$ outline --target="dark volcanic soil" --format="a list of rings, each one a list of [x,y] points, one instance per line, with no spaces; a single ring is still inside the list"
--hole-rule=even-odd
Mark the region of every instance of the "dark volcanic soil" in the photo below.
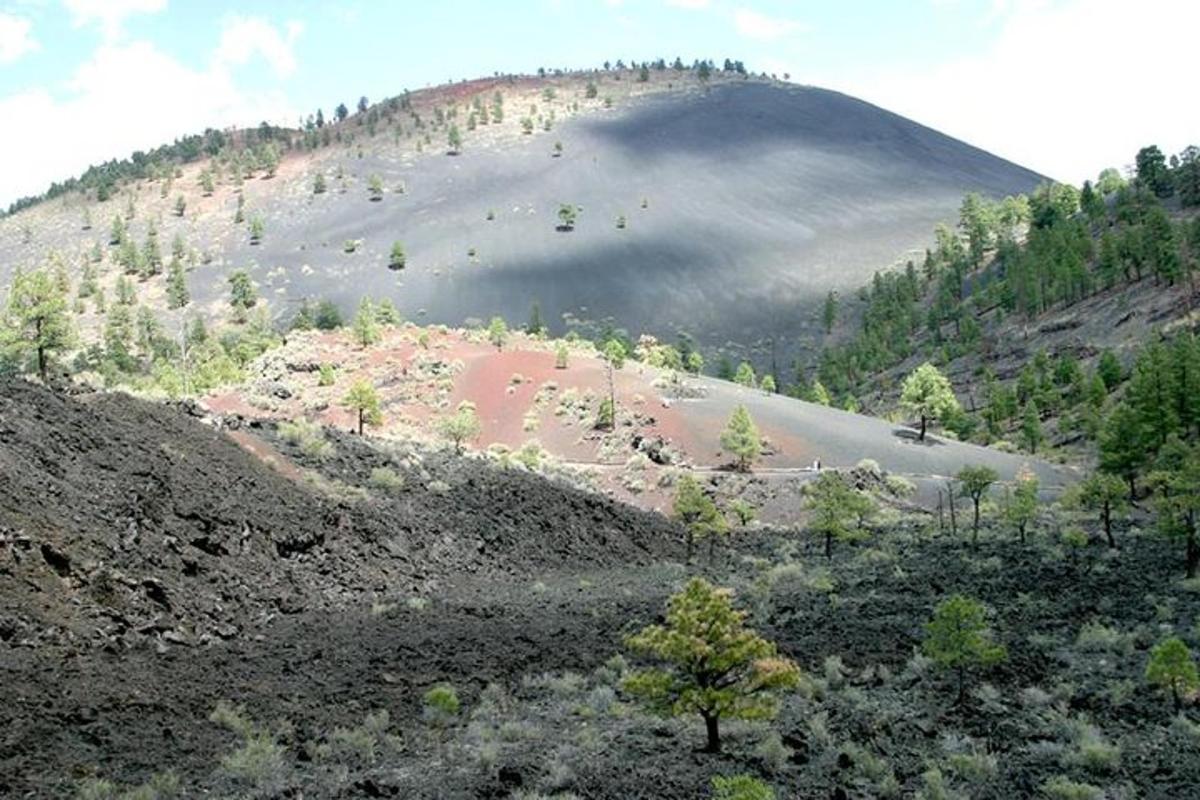
[[[22,384],[0,385],[0,731],[0,796],[65,796],[87,776],[102,775],[128,786],[173,768],[189,797],[512,797],[518,790],[592,798],[705,798],[712,775],[750,772],[773,784],[783,797],[910,797],[936,779],[972,798],[1033,797],[1051,777],[1103,787],[1107,797],[1189,798],[1200,783],[1199,731],[1192,706],[1180,718],[1142,678],[1149,647],[1172,632],[1196,646],[1200,593],[1178,580],[1179,548],[1148,534],[1122,529],[1119,553],[1094,542],[1074,557],[1057,545],[1061,520],[1048,517],[1026,548],[990,524],[977,551],[914,520],[891,523],[858,545],[840,544],[826,563],[818,542],[793,532],[738,532],[712,568],[681,566],[676,531],[665,521],[516,472],[497,473],[479,462],[377,449],[353,437],[337,438],[327,459],[303,457],[269,430],[250,431],[275,458],[294,456],[299,467],[273,471],[224,435],[174,410],[117,396],[68,399]],[[654,620],[689,572],[704,572],[736,590],[754,625],[805,669],[806,687],[785,700],[776,723],[726,725],[726,753],[718,758],[695,753],[702,727],[694,718],[661,723],[643,715],[616,688],[625,665],[611,661],[625,634]],[[952,682],[914,653],[932,607],[951,591],[979,597],[1010,657],[999,669],[973,676],[965,705],[954,708]],[[249,783],[219,765],[238,740],[207,717],[222,699],[274,731],[281,762]],[[457,687],[464,709],[442,729],[422,716],[421,695],[442,680]],[[407,480],[390,500],[357,488],[384,462]],[[360,736],[366,714],[387,710],[386,736]]]

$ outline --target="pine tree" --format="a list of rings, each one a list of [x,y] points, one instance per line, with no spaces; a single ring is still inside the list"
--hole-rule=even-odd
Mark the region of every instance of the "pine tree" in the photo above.
[[[940,667],[956,672],[958,686],[957,701],[960,705],[965,698],[965,680],[968,670],[993,666],[1006,660],[1007,652],[1003,645],[995,643],[987,627],[983,605],[970,598],[955,594],[942,601],[935,610],[932,618],[925,626],[925,636],[922,651]]]
[[[173,258],[168,268],[166,288],[169,309],[178,309],[187,306],[190,302],[190,295],[187,287],[185,274],[182,264],[178,258]]]
[[[353,339],[359,346],[364,348],[380,340],[379,325],[375,309],[369,297],[362,297],[358,309],[351,326]]]
[[[18,362],[32,356],[37,373],[43,382],[47,382],[50,363],[55,355],[73,347],[75,337],[66,296],[58,280],[44,268],[26,273],[17,272],[12,280],[0,330],[0,351]]]
[[[1155,490],[1154,509],[1156,513],[1156,525],[1160,533],[1172,539],[1183,539],[1185,546],[1185,565],[1187,578],[1194,578],[1200,565],[1200,463],[1200,444],[1188,445],[1174,435],[1160,451],[1149,481]]]
[[[396,240],[392,245],[390,252],[388,266],[392,270],[401,270],[405,268],[406,264],[406,254],[402,243]]]
[[[720,438],[721,447],[735,456],[737,469],[743,472],[749,472],[754,461],[760,457],[762,445],[759,433],[745,406],[739,405],[734,410]]]
[[[597,421],[597,427],[615,430],[617,418],[617,411],[615,387],[615,372],[622,369],[627,353],[623,343],[616,339],[609,339],[601,349],[601,356],[605,362],[608,383],[609,395],[607,399],[601,406]]]
[[[1036,402],[1031,399],[1026,403],[1022,418],[1021,432],[1025,447],[1030,453],[1036,453],[1043,441],[1043,434],[1040,419],[1040,411]]]
[[[650,625],[625,641],[632,651],[661,661],[662,666],[636,671],[623,682],[624,690],[644,701],[652,711],[666,715],[699,714],[705,722],[707,737],[706,752],[721,751],[719,725],[721,718],[762,719],[773,716],[776,707],[771,694],[795,688],[800,683],[800,670],[794,662],[779,656],[775,646],[744,625],[746,613],[733,608],[731,590],[716,588],[699,578],[693,578],[682,591],[669,599],[665,625]]]
[[[1038,510],[1038,501],[1039,481],[1035,474],[1030,471],[1023,469],[1016,477],[1012,490],[1008,493],[1004,510],[1005,517],[1017,530],[1022,544],[1026,544],[1026,535],[1028,527],[1036,519]]]
[[[530,317],[525,329],[526,333],[532,336],[539,336],[544,332],[545,326],[540,309],[540,304],[535,300],[531,307]]]
[[[972,535],[972,547],[977,546],[980,518],[980,507],[982,499],[990,487],[998,478],[996,471],[986,466],[979,465],[963,467],[957,474],[956,479],[961,487],[960,496],[972,499],[974,512]]]
[[[831,558],[833,541],[852,541],[863,537],[865,533],[857,523],[874,511],[874,503],[864,494],[854,489],[839,472],[825,470],[814,480],[804,486],[804,507],[812,512],[808,524],[808,531],[824,537],[824,552],[827,559]]]
[[[361,436],[364,430],[364,425],[379,426],[383,420],[380,404],[380,399],[373,385],[368,380],[357,380],[342,399],[342,406],[354,412],[357,418],[357,432]]]
[[[230,304],[233,309],[234,321],[240,323],[246,320],[249,310],[258,303],[258,293],[248,273],[244,270],[239,269],[230,274],[227,280],[230,287]]]
[[[508,338],[508,327],[506,322],[502,317],[496,316],[490,320],[488,328],[488,341],[495,346],[499,352],[502,349]]]
[[[467,401],[461,401],[455,413],[441,420],[438,427],[440,435],[453,443],[456,453],[462,454],[462,443],[473,440],[479,436],[482,429],[474,405]]]
[[[734,376],[734,382],[740,385],[752,388],[755,386],[756,380],[755,373],[752,365],[749,362],[741,361],[738,366]]]
[[[1145,448],[1159,449],[1179,427],[1176,372],[1172,367],[1170,353],[1166,346],[1159,342],[1154,342],[1143,349],[1135,364],[1127,390],[1127,397],[1137,416]]]
[[[1179,712],[1182,707],[1182,696],[1200,690],[1200,673],[1190,651],[1184,642],[1179,637],[1171,637],[1161,642],[1152,649],[1145,673],[1146,681],[1171,693],[1174,711]]]
[[[1111,411],[1102,428],[1100,438],[1100,467],[1103,472],[1124,478],[1129,488],[1129,496],[1131,500],[1136,499],[1138,474],[1145,463],[1146,452],[1142,445],[1141,427],[1136,413],[1127,403],[1121,402]]]
[[[901,402],[903,406],[920,417],[920,433],[918,439],[924,441],[927,425],[930,420],[945,420],[961,410],[950,383],[932,363],[925,362],[906,378],[902,389]]]
[[[1109,547],[1114,549],[1117,545],[1112,530],[1113,519],[1124,513],[1128,508],[1127,488],[1118,477],[1100,472],[1092,474],[1079,485],[1078,493],[1078,501],[1083,508],[1099,512],[1101,521]]]
[[[715,539],[727,531],[727,526],[716,505],[703,491],[699,483],[689,474],[684,474],[677,483],[675,497],[673,503],[673,515],[685,528],[687,548],[685,561],[690,564],[693,557],[695,540],[709,538],[709,559],[711,564]]]
[[[390,298],[385,297],[375,306],[375,314],[377,322],[382,326],[397,326],[404,320],[395,304]]]
[[[831,333],[837,318],[837,298],[835,292],[831,291],[827,294],[823,308],[822,319],[826,334]]]

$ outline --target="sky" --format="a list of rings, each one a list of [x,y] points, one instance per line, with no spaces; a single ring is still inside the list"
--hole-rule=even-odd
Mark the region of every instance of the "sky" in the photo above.
[[[1195,102],[1192,55],[1200,25],[1200,2],[1190,0],[807,0],[444,0],[440,2],[203,0],[0,0],[0,207],[98,163],[214,126],[296,123],[302,116],[365,96],[373,100],[446,81],[547,68],[591,68],[610,60],[733,58],[751,69],[857,96],[1057,179],[1079,183],[1108,166],[1126,167],[1139,147],[1155,142],[1168,154],[1200,141],[1200,105]]]

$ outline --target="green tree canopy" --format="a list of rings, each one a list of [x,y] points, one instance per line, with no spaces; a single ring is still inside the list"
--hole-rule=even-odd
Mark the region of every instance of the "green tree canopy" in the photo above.
[[[773,694],[798,686],[801,676],[798,665],[778,655],[775,645],[744,626],[746,613],[733,607],[731,590],[714,587],[699,577],[691,579],[683,590],[669,599],[665,625],[651,625],[625,640],[631,651],[659,660],[662,666],[635,671],[622,685],[625,690],[644,701],[653,711],[670,716],[697,713],[705,720],[708,752],[720,752],[719,722],[722,718],[763,719],[772,717],[776,710]]]
[[[694,551],[695,540],[708,538],[710,547],[709,553],[711,562],[715,538],[727,532],[728,526],[713,500],[706,495],[694,477],[686,473],[678,480],[673,506],[673,516],[685,526],[687,549],[687,562],[691,563]]]
[[[1178,637],[1171,637],[1161,642],[1152,649],[1145,673],[1146,680],[1153,685],[1170,692],[1175,710],[1180,711],[1183,696],[1197,691],[1200,687],[1200,676],[1190,651],[1184,642]]]
[[[1005,517],[1018,531],[1022,544],[1026,543],[1026,534],[1028,526],[1035,521],[1038,511],[1038,502],[1039,480],[1033,472],[1024,468],[1016,477],[1013,488],[1007,496],[1004,511]]]
[[[970,465],[962,468],[955,477],[960,485],[960,496],[972,498],[974,513],[973,520],[972,545],[977,545],[978,534],[980,519],[980,505],[983,497],[998,478],[996,471],[989,467],[982,465]]]
[[[961,703],[965,695],[965,677],[968,670],[988,667],[1003,661],[1008,657],[1005,647],[994,642],[986,623],[984,608],[978,601],[956,594],[945,599],[936,607],[932,619],[925,624],[925,638],[922,645],[923,652],[941,668],[955,671],[958,679],[958,691],[957,702]]]
[[[441,436],[451,442],[454,446],[456,453],[461,453],[463,444],[476,438],[480,435],[482,429],[474,405],[464,400],[459,405],[454,413],[443,418],[439,421],[438,429]]]
[[[66,294],[61,284],[48,269],[43,268],[26,273],[19,272],[14,276],[4,311],[3,325],[0,329],[0,350],[9,358],[19,362],[32,358],[36,371],[44,383],[47,379],[50,362],[55,354],[63,352],[73,346],[75,339],[74,329],[70,318]]]
[[[874,504],[869,497],[853,488],[839,472],[829,470],[820,473],[818,477],[804,486],[804,508],[811,512],[807,527],[810,532],[824,537],[826,558],[832,558],[832,541],[852,541],[866,535],[858,523],[873,512]]]
[[[739,471],[749,471],[752,465],[761,455],[762,441],[758,430],[744,405],[737,405],[720,437],[721,447],[735,456],[737,460],[736,464]]]
[[[928,421],[945,419],[958,413],[961,409],[950,383],[932,363],[926,361],[905,379],[902,390],[901,401],[903,407],[920,416],[920,441],[924,440]]]
[[[351,326],[352,335],[354,340],[359,346],[364,348],[380,340],[380,333],[378,315],[374,305],[368,297],[364,296],[361,300]]]
[[[1080,506],[1085,509],[1098,512],[1109,546],[1113,548],[1117,547],[1112,528],[1113,519],[1123,515],[1129,506],[1126,487],[1118,477],[1100,471],[1092,474],[1079,484],[1077,499]]]
[[[373,385],[367,379],[361,379],[354,382],[340,404],[356,414],[357,420],[357,432],[361,437],[365,425],[377,426],[381,424],[383,420],[379,395]]]
[[[258,303],[258,293],[247,271],[239,268],[230,274],[227,280],[230,287],[230,304],[234,311],[234,321],[239,322],[244,322],[250,309]]]
[[[490,320],[488,328],[488,339],[498,350],[502,349],[508,337],[508,327],[506,322],[502,317],[496,316]]]

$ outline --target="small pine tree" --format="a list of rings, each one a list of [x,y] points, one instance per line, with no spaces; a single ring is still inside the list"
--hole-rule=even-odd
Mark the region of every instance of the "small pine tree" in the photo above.
[[[395,304],[390,298],[385,297],[376,305],[375,310],[376,319],[379,324],[383,326],[397,326],[404,320]]]
[[[490,320],[488,328],[488,341],[495,346],[498,351],[502,349],[508,338],[508,327],[506,322],[502,317],[496,316]]]
[[[395,271],[404,269],[406,266],[407,257],[402,243],[396,240],[392,245],[389,256],[388,268]]]
[[[715,539],[727,531],[727,525],[714,502],[705,494],[697,481],[689,474],[685,474],[679,480],[676,489],[676,495],[673,502],[673,516],[684,525],[686,536],[686,560],[690,565],[694,552],[694,545],[697,540],[708,538],[710,546],[709,555],[711,564]]]
[[[452,124],[449,129],[448,134],[448,153],[451,155],[458,155],[461,151],[463,142],[461,134],[457,126]]]
[[[377,426],[382,424],[383,419],[380,404],[380,399],[373,385],[368,380],[359,380],[354,383],[342,400],[342,406],[354,412],[357,418],[357,432],[361,437],[365,425]]]
[[[721,447],[737,457],[737,470],[748,473],[754,461],[761,455],[761,439],[758,431],[745,406],[739,405],[732,414],[725,429],[720,438]]]
[[[1146,680],[1157,687],[1170,692],[1175,712],[1181,710],[1183,697],[1200,689],[1200,675],[1195,662],[1186,644],[1177,637],[1171,637],[1161,642],[1152,649],[1145,673]]]
[[[369,177],[368,184],[368,190],[370,201],[377,202],[382,200],[383,192],[383,185],[381,177],[377,174],[373,174]]]
[[[922,647],[923,653],[943,669],[952,670],[957,674],[958,691],[956,703],[961,704],[965,697],[965,681],[967,670],[990,667],[1007,659],[1007,652],[1003,645],[994,642],[987,626],[983,605],[970,598],[955,594],[942,601],[937,607],[931,620],[925,624],[925,637]]]
[[[362,297],[359,306],[351,325],[351,331],[353,339],[359,346],[364,348],[378,341],[380,337],[379,325],[375,308],[369,297]]]
[[[1031,399],[1026,404],[1022,419],[1021,432],[1025,448],[1031,453],[1036,453],[1044,439],[1040,419],[1040,414],[1037,404]]]
[[[576,222],[578,210],[576,206],[572,204],[560,204],[557,214],[559,221],[559,230],[568,231],[573,230]]]
[[[920,416],[920,429],[919,440],[924,441],[928,421],[932,420],[947,419],[961,410],[950,383],[932,363],[925,362],[905,379],[902,390],[901,405]]]
[[[983,465],[965,466],[957,473],[956,478],[960,485],[960,496],[972,499],[974,512],[972,534],[972,547],[977,546],[980,517],[980,507],[982,499],[990,487],[999,477],[995,470]]]
[[[187,306],[190,302],[190,295],[187,287],[185,273],[181,261],[177,258],[173,258],[168,268],[166,289],[168,308],[177,309]]]
[[[482,427],[474,406],[468,401],[463,401],[459,405],[454,414],[441,419],[438,428],[441,436],[453,443],[456,453],[461,454],[464,443],[475,439],[480,435]]]
[[[1078,486],[1078,502],[1085,509],[1098,512],[1110,548],[1116,547],[1112,524],[1115,518],[1122,516],[1129,507],[1126,487],[1118,477],[1100,472],[1092,474]]]
[[[1007,519],[1017,530],[1022,544],[1026,544],[1026,535],[1028,527],[1036,519],[1038,511],[1038,500],[1039,482],[1037,476],[1033,472],[1023,469],[1016,477],[1013,488],[1008,494],[1004,512]]]
[[[45,268],[26,273],[18,272],[13,278],[0,326],[0,354],[19,362],[31,357],[37,373],[44,383],[48,380],[49,367],[55,354],[68,350],[76,339],[69,311],[66,293],[58,280]]]
[[[251,220],[250,227],[250,244],[255,245],[260,243],[264,235],[265,230],[265,226],[261,217],[256,216]]]
[[[837,298],[835,292],[830,291],[827,295],[824,305],[822,315],[822,319],[826,334],[831,333],[837,318]]]
[[[746,527],[751,522],[757,518],[757,510],[748,502],[742,498],[737,498],[729,504],[728,509],[734,516],[740,527]]]
[[[566,342],[559,342],[556,347],[555,356],[555,369],[566,369],[568,366],[569,351]]]
[[[327,190],[326,178],[322,172],[318,172],[314,177],[312,190],[314,195],[324,194]]]
[[[735,373],[734,382],[743,386],[753,388],[756,382],[756,378],[754,370],[752,366],[749,362],[743,361],[739,363]]]
[[[858,523],[873,513],[875,506],[868,496],[854,489],[841,474],[835,471],[824,471],[814,480],[804,486],[805,508],[811,512],[807,530],[824,537],[824,552],[827,559],[832,558],[832,541],[852,541],[866,535]]]
[[[692,578],[681,592],[669,598],[665,625],[650,625],[626,640],[627,648],[661,662],[661,666],[636,671],[623,682],[623,689],[644,701],[653,712],[673,716],[696,713],[704,719],[707,735],[706,752],[721,752],[719,725],[721,718],[764,719],[772,717],[777,709],[772,694],[796,688],[802,675],[796,663],[779,655],[775,646],[744,625],[746,613],[733,607],[731,590],[714,587],[700,578]]]
[[[244,270],[237,270],[229,275],[227,282],[230,286],[230,304],[233,309],[235,322],[244,322],[250,309],[258,303],[258,293],[248,273]]]
[[[186,210],[186,199],[180,194],[176,199],[174,206],[175,215],[178,217],[183,217]]]

